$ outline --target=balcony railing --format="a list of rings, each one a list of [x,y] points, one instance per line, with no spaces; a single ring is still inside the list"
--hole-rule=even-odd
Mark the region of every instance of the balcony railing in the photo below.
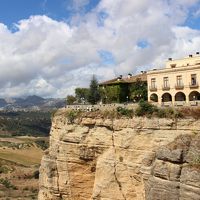
[[[175,89],[184,89],[184,85],[182,84],[176,84],[175,87]]]
[[[149,86],[149,90],[153,92],[153,91],[157,91],[157,86]]]
[[[189,83],[189,87],[192,88],[198,88],[199,86],[198,82],[192,82],[194,83]]]
[[[162,90],[170,90],[170,85],[163,85],[162,88]]]
[[[162,106],[163,106],[167,107],[172,106],[172,102],[170,101],[168,102],[162,102]]]
[[[187,102],[183,101],[175,101],[174,105],[177,106],[182,106]]]

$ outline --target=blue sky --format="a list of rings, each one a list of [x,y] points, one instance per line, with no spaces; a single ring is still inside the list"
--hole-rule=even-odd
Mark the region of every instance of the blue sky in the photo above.
[[[99,0],[91,0],[85,5],[78,10],[73,9],[73,0],[0,0],[0,22],[4,23],[10,26],[14,23],[16,23],[20,20],[29,18],[32,15],[46,15],[54,19],[59,20],[67,20],[76,13],[78,12],[83,14],[88,12],[91,10],[98,4]]]
[[[87,87],[93,74],[97,76],[99,82],[116,77],[121,74],[138,73],[145,70],[164,67],[167,57],[178,58],[186,56],[200,50],[200,0],[142,0],[138,1],[130,0],[0,0],[0,97],[13,97],[30,95],[34,94],[46,97],[64,97],[69,94],[73,94],[75,87]]]
[[[88,3],[87,3],[82,7],[78,10],[74,10],[73,7],[73,0],[13,0],[0,0],[0,22],[1,22],[9,26],[10,26],[14,23],[16,23],[20,20],[29,18],[32,15],[46,15],[54,19],[59,20],[69,20],[69,18],[78,12],[81,14],[84,14],[91,11],[92,9],[96,7],[100,0],[88,0]],[[200,3],[199,3],[194,6],[190,8],[189,12],[190,12],[187,18],[183,24],[190,27],[197,29],[200,29],[200,13],[198,13],[198,16],[194,16],[193,14],[200,9]],[[106,13],[100,13],[102,17],[106,17]],[[85,0],[79,0],[80,2],[82,1],[83,2]]]

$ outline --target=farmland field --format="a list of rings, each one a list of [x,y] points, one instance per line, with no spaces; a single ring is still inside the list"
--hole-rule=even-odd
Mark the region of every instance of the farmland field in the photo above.
[[[21,137],[11,137],[5,138],[7,137],[0,138],[0,200],[7,199],[13,200],[16,199],[26,200],[33,199],[37,199],[38,187],[38,172],[40,164],[41,159],[45,149],[48,144],[48,137],[32,137],[25,136]]]

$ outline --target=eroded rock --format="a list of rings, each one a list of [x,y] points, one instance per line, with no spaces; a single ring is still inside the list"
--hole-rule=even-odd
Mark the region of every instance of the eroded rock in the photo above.
[[[86,118],[75,120],[74,124],[67,123],[64,110],[54,117],[51,130],[50,143],[50,147],[43,158],[40,170],[40,189],[38,199],[41,200],[146,200],[183,200],[190,199],[199,200],[200,186],[198,162],[200,149],[200,140],[198,135],[194,136],[195,125],[200,123],[190,120],[189,122],[185,120],[176,123],[171,119],[148,119],[146,118],[120,119]],[[196,132],[200,128],[198,125]]]

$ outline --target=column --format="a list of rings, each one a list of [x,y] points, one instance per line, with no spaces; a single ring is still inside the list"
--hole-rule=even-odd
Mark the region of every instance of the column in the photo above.
[[[175,95],[171,95],[172,97],[172,106],[175,106]]]
[[[189,94],[188,93],[184,94],[186,95],[186,104],[189,105]]]

